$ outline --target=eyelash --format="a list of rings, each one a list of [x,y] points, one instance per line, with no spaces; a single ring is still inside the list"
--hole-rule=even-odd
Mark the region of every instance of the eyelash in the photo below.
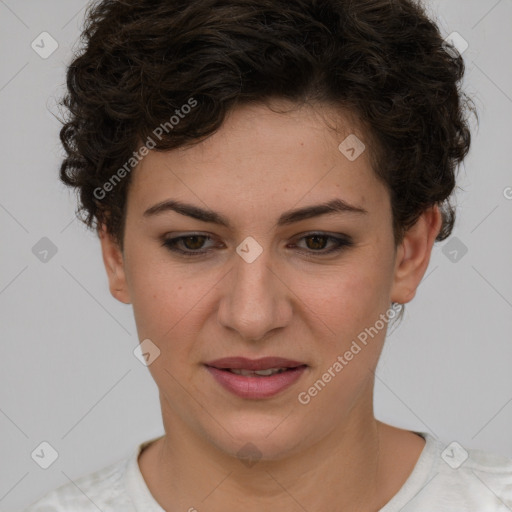
[[[351,238],[345,235],[344,237],[337,237],[320,233],[313,232],[303,236],[298,240],[314,237],[320,237],[335,242],[336,246],[333,248],[326,251],[322,250],[317,251],[313,250],[306,250],[307,254],[322,256],[340,252],[345,248],[353,246],[354,244]],[[162,245],[172,252],[180,254],[186,257],[195,257],[208,254],[212,250],[202,251],[198,251],[189,250],[185,251],[176,247],[176,245],[185,239],[190,238],[204,238],[205,240],[212,240],[211,236],[199,234],[189,234],[189,235],[173,238],[165,239]]]

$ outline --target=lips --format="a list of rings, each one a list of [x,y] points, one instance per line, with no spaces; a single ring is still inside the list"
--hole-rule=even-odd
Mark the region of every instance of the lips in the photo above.
[[[253,400],[258,399],[268,399],[275,396],[289,388],[301,378],[306,373],[308,365],[302,362],[278,357],[267,357],[255,360],[239,357],[229,357],[208,362],[204,365],[214,379],[221,387],[240,398]]]
[[[205,363],[204,365],[222,370],[239,370],[254,371],[276,369],[283,369],[294,368],[302,366],[308,366],[304,363],[299,361],[287,359],[279,357],[266,357],[258,359],[251,359],[240,357],[226,357]]]

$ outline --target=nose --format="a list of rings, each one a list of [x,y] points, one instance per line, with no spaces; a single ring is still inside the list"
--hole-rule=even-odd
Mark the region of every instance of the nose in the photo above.
[[[270,332],[284,327],[289,323],[292,316],[291,292],[280,275],[276,265],[272,261],[270,251],[267,247],[254,261],[249,263],[236,253],[232,256],[234,266],[223,281],[222,295],[218,311],[218,320],[223,327],[236,331],[242,339],[254,341],[258,341],[268,336]]]

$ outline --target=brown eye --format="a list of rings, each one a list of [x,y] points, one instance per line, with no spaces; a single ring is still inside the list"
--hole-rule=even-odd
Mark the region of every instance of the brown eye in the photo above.
[[[353,246],[354,244],[351,238],[345,235],[342,237],[333,236],[322,233],[310,233],[300,239],[305,241],[306,252],[312,253],[319,256],[341,251],[343,248]],[[329,243],[333,245],[330,249],[325,250]],[[298,244],[297,247],[301,247]]]
[[[203,250],[204,244],[207,240],[212,240],[208,235],[191,234],[186,236],[171,238],[164,240],[163,244],[168,250],[187,256],[198,256],[203,255],[209,252],[209,250]]]
[[[306,243],[309,249],[317,250],[321,250],[324,249],[328,241],[328,237],[324,235],[311,235],[303,238],[307,241],[311,241],[311,244]]]
[[[202,246],[206,237],[202,236],[188,236],[181,239],[184,245],[187,249],[193,250],[197,250],[201,249]]]

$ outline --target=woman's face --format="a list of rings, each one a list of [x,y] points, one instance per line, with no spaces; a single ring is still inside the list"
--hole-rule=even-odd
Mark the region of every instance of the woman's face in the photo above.
[[[217,133],[195,147],[164,152],[150,151],[134,171],[128,195],[123,254],[119,253],[109,237],[101,236],[113,295],[123,302],[132,303],[140,341],[148,339],[161,351],[148,367],[160,391],[164,420],[233,455],[252,442],[263,458],[274,459],[307,447],[346,428],[364,426],[372,416],[373,375],[384,340],[392,300],[403,303],[411,299],[429,261],[420,260],[414,239],[394,249],[390,197],[384,185],[375,177],[369,162],[369,141],[344,117],[335,118],[329,107],[307,107],[280,115],[261,105],[235,109]],[[306,366],[301,370],[289,370],[277,377],[238,376],[227,370],[211,370],[205,364],[226,357],[262,358],[281,357]],[[168,200],[178,202],[210,214],[202,220],[160,205]],[[321,215],[322,206],[337,200],[351,206]],[[215,375],[238,387],[238,393],[228,390]],[[354,146],[354,135],[368,147],[356,158],[362,146]],[[325,119],[337,123],[337,133],[326,125]],[[319,210],[291,213],[318,206]],[[179,241],[165,242],[184,236],[193,237]],[[146,349],[155,356],[153,344]]]

